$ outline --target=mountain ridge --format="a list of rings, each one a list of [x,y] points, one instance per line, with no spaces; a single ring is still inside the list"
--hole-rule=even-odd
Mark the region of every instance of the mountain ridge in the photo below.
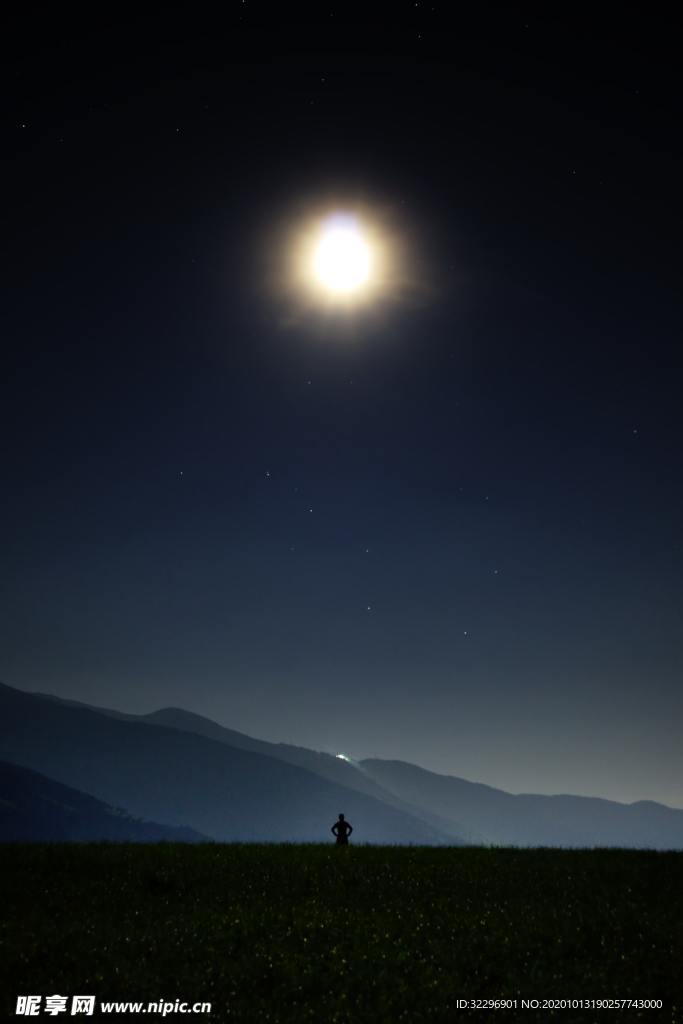
[[[159,730],[142,734],[158,737],[170,734],[187,737],[180,744],[201,740],[213,747],[213,757],[217,757],[215,746],[230,752],[227,759],[242,758],[240,770],[248,774],[266,762],[278,764],[293,789],[316,777],[320,785],[340,786],[336,793],[347,814],[354,799],[370,799],[376,815],[380,807],[403,816],[411,821],[414,834],[416,821],[421,839],[410,841],[530,846],[616,846],[683,849],[683,811],[648,799],[625,803],[598,797],[569,794],[514,794],[487,784],[436,773],[401,760],[368,758],[352,763],[329,754],[287,744],[275,744],[239,733],[206,717],[175,707],[166,707],[144,715],[133,715],[44,694],[5,689],[42,702],[42,707],[58,707],[110,719],[135,730]],[[369,819],[364,818],[366,840],[377,841]],[[318,839],[324,836],[311,821],[307,827]],[[202,832],[198,820],[187,822]],[[0,735],[0,757],[5,748]],[[265,823],[254,831],[262,834]],[[228,838],[224,830],[219,837]]]
[[[124,807],[130,814],[170,825],[185,825],[220,841],[322,841],[329,838],[329,827],[342,809],[352,819],[366,842],[441,843],[457,841],[452,837],[391,805],[317,776],[305,769],[256,752],[237,749],[221,742],[165,726],[126,720],[82,707],[70,706],[0,684],[0,757],[31,769],[113,805]]]
[[[163,826],[155,822],[136,819],[120,808],[112,807],[91,796],[37,772],[6,761],[0,761],[0,841],[83,842],[115,841],[122,842],[201,842],[208,841],[206,836],[186,827]]]
[[[329,780],[390,804],[410,815],[416,815],[436,830],[442,831],[453,840],[459,842],[464,838],[464,831],[457,822],[446,820],[433,813],[414,806],[398,797],[360,770],[358,766],[328,753],[285,743],[275,743],[258,739],[224,726],[205,716],[179,708],[170,706],[139,715],[96,706],[47,694],[37,693],[33,695],[73,707],[86,708],[118,719],[190,731],[226,744],[288,762],[313,772]]]
[[[654,801],[618,802],[599,797],[590,797],[567,794],[514,794],[480,783],[475,783],[455,776],[441,775],[400,760],[364,759],[360,763],[364,770],[405,800],[417,803],[448,819],[456,819],[489,837],[489,841],[495,844],[535,846],[630,846],[663,849],[683,849],[683,811]]]

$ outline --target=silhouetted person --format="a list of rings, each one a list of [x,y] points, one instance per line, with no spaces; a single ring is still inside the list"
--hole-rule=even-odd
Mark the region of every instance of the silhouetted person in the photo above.
[[[331,828],[331,832],[336,836],[336,845],[348,845],[348,837],[352,834],[353,828],[350,823],[346,821],[343,813],[340,813],[337,820]]]

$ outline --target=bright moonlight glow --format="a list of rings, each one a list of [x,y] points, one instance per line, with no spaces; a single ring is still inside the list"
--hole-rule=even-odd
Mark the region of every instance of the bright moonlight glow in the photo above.
[[[313,272],[318,283],[329,292],[343,295],[358,291],[369,281],[371,270],[371,258],[370,249],[354,217],[337,215],[324,222],[313,252]]]

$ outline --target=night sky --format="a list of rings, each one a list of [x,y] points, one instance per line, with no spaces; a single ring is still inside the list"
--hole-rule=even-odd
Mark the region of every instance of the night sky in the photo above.
[[[681,87],[667,23],[537,17],[514,5],[449,22],[450,5],[398,4],[390,25],[365,24],[358,7],[319,8],[316,21],[270,22],[264,6],[235,4],[225,23],[102,33],[86,29],[7,41],[3,72],[4,213],[0,616],[0,680],[12,685],[135,712],[180,705],[252,735],[360,757],[393,757],[518,792],[566,792],[683,805],[681,723],[682,531]],[[329,195],[348,198],[389,216],[415,287],[355,312],[325,313],[288,303],[272,284],[286,249],[282,227]]]

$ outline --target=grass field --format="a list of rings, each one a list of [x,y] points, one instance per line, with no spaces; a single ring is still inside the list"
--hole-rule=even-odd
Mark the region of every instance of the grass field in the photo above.
[[[3,1020],[14,1019],[17,994],[94,994],[99,999],[211,1001],[212,1016],[171,1015],[171,1019],[262,1021],[368,1022],[484,1020],[683,1021],[683,854],[618,850],[539,850],[288,845],[8,845],[2,846],[0,964]],[[521,999],[661,999],[663,1009],[521,1009]],[[517,999],[517,1010],[458,1009],[457,999]]]

